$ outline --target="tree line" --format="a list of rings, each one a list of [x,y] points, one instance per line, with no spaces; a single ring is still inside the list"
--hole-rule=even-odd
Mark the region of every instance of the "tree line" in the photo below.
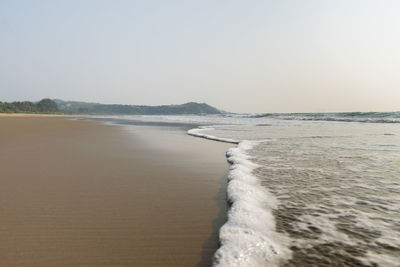
[[[1,102],[0,100],[0,113],[59,113],[60,111],[58,107],[57,103],[52,100],[47,98],[35,103],[27,101],[18,101],[9,103],[7,102]]]
[[[64,101],[57,99],[54,100],[46,98],[38,102],[23,101],[11,102],[0,102],[0,113],[51,113],[74,114],[93,114],[91,115],[99,114],[116,115],[120,114],[139,115],[157,115],[161,114],[165,115],[188,114],[221,114],[222,112],[216,108],[204,103],[199,103],[191,102],[179,105],[167,105],[155,106],[133,105],[105,104],[71,101]]]

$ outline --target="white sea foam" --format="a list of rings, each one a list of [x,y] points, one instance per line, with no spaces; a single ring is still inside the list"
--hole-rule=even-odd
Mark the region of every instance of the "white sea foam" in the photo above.
[[[271,210],[277,206],[277,199],[269,193],[267,189],[261,185],[257,177],[253,175],[252,171],[259,166],[251,161],[251,157],[246,152],[251,149],[261,141],[241,141],[233,139],[217,137],[206,133],[215,130],[210,127],[200,127],[186,132],[190,135],[207,139],[238,144],[236,148],[229,149],[226,154],[228,162],[232,163],[228,177],[229,181],[227,188],[228,199],[231,205],[228,215],[228,221],[221,227],[219,235],[221,246],[214,255],[214,266],[228,267],[241,266],[277,266],[281,260],[288,258],[290,255],[290,250],[284,245],[286,238],[275,231],[275,221]]]
[[[227,153],[228,161],[232,164],[230,170],[228,188],[227,187],[228,198],[232,205],[228,213],[228,221],[220,228],[220,238],[221,246],[214,255],[214,266],[277,266],[282,259],[287,258],[290,254],[289,250],[283,245],[285,238],[275,231],[275,222],[272,213],[272,209],[276,207],[277,201],[260,183],[258,179],[251,172],[259,166],[250,160],[250,156],[245,152],[254,146],[258,142],[243,141],[235,148],[231,148]]]
[[[207,127],[200,127],[198,128],[192,129],[188,131],[187,130],[187,134],[194,136],[203,138],[216,141],[225,142],[229,143],[238,144],[239,142],[240,141],[228,138],[221,138],[207,134],[202,133],[203,131],[207,131],[214,130],[213,128]]]

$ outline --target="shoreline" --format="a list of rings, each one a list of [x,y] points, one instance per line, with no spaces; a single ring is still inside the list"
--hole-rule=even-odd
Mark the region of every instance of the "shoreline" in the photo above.
[[[229,167],[224,154],[231,145],[213,142],[189,136],[182,130],[171,127],[160,129],[154,126],[114,126],[91,121],[71,120],[58,116],[43,116],[1,116],[0,121],[2,125],[0,163],[4,176],[0,179],[2,195],[0,206],[6,219],[0,223],[0,231],[4,239],[0,243],[0,252],[6,265],[28,264],[46,266],[82,264],[90,265],[113,264],[132,266],[148,265],[157,266],[210,266],[214,252],[218,247],[218,230],[226,221],[226,177]]]

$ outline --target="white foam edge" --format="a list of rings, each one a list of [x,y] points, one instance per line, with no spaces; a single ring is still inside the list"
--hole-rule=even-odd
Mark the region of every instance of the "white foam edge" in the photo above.
[[[259,167],[256,163],[252,162],[250,156],[246,152],[261,142],[266,140],[255,141],[243,140],[242,141],[226,138],[216,137],[212,135],[203,133],[205,131],[211,131],[215,129],[207,125],[199,128],[192,129],[187,132],[189,135],[216,141],[238,144],[237,147],[229,149],[226,153],[227,160],[231,164],[228,177],[227,194],[231,206],[228,212],[226,223],[220,228],[219,237],[221,246],[214,255],[213,266],[223,267],[248,266],[277,266],[285,259],[290,258],[292,252],[286,247],[287,238],[275,231],[275,220],[271,210],[277,207],[278,201],[266,188],[262,186],[258,178],[253,174],[253,170]]]
[[[285,246],[284,237],[275,231],[275,221],[272,211],[278,204],[277,200],[266,188],[262,186],[259,180],[252,172],[259,166],[251,161],[251,157],[245,152],[260,143],[256,141],[241,141],[236,148],[232,148],[227,151],[227,158],[231,165],[228,177],[229,181],[227,188],[228,199],[231,204],[228,214],[227,222],[221,228],[219,234],[221,246],[215,253],[214,258],[213,265],[221,267],[230,266],[278,266],[282,260],[290,257],[290,250]]]
[[[238,144],[239,142],[240,141],[236,140],[228,138],[221,138],[217,137],[207,134],[202,133],[203,131],[207,131],[214,130],[214,128],[208,127],[201,127],[197,128],[191,129],[187,131],[187,134],[193,136],[207,139],[216,141],[229,143]]]

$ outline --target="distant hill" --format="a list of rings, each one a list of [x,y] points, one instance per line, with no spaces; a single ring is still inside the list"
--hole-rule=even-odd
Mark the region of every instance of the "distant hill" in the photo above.
[[[47,113],[45,114],[52,113],[60,113],[60,111],[56,102],[50,99],[42,99],[42,100],[38,102],[20,101],[8,103],[9,102],[0,102],[0,113]]]
[[[199,103],[191,102],[179,105],[143,106],[145,105],[131,105],[109,104],[92,103],[72,101],[66,101],[55,99],[54,101],[57,103],[58,107],[62,112],[70,114],[80,114],[103,115],[170,115],[193,114],[220,114],[222,112],[216,108],[204,103]]]

